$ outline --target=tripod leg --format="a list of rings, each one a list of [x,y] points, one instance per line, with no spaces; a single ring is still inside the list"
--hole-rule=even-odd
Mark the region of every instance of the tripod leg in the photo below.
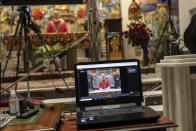
[[[24,34],[25,48],[25,52],[24,50],[25,56],[25,70],[28,74],[29,70],[29,46],[30,42],[28,36],[28,32],[26,28],[26,22],[24,22]],[[30,89],[29,80],[29,76],[27,79],[27,88],[28,98],[30,98]]]
[[[20,60],[20,54],[22,42],[22,36],[23,28],[23,24],[21,24],[21,27],[19,31],[19,45],[17,55],[17,61],[16,72],[17,70],[16,75],[16,79],[18,79],[19,70]],[[17,83],[15,87],[15,92],[17,92]]]
[[[172,31],[173,32],[174,32],[176,36],[177,34],[177,32],[173,22],[171,18],[168,19],[170,19],[170,23]]]
[[[155,52],[151,61],[150,60],[149,68],[149,70],[156,56],[161,43],[161,39],[162,40],[166,30],[169,23],[169,19],[166,23],[162,33],[159,40],[158,39],[158,43],[156,47]]]
[[[15,33],[13,38],[11,48],[10,46],[9,52],[7,57],[6,62],[2,75],[2,80],[4,78],[5,72],[7,68],[8,63],[11,56],[12,51],[15,43],[15,41],[17,34],[19,26],[21,22],[21,15],[20,17],[16,27]]]

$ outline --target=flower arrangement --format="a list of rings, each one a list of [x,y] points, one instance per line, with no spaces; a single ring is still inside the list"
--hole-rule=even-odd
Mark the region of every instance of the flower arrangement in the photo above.
[[[131,43],[132,41],[133,46],[138,45],[147,45],[148,43],[148,41],[153,34],[152,35],[152,30],[147,27],[145,23],[130,23],[132,24],[128,25],[128,30],[124,32],[124,35],[127,39],[128,37],[128,43]]]
[[[34,18],[34,20],[42,20],[44,17],[44,13],[42,12],[38,9],[36,10],[34,10],[32,14],[32,15]]]

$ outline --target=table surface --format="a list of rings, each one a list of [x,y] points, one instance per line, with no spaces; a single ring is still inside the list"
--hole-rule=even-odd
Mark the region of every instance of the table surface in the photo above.
[[[101,128],[85,130],[80,130],[83,131],[89,131],[102,130],[106,131],[104,130],[113,130],[111,131],[119,130],[117,131],[123,130],[121,131],[125,130],[127,131],[127,130],[131,131],[142,130],[161,129],[163,129],[171,127],[175,127],[177,126],[174,122],[163,116],[161,116],[158,120],[158,121],[150,123],[133,124],[120,126],[110,127],[105,128]],[[59,131],[76,131],[78,130],[76,125],[76,121],[74,120],[75,121],[71,120],[73,121],[65,121],[65,122],[60,124],[58,130]]]
[[[24,131],[31,130],[37,130],[35,131],[39,130],[42,131],[40,130],[51,131],[56,130],[60,117],[61,112],[63,107],[63,104],[59,104],[59,103],[57,104],[49,104],[54,106],[54,110],[46,109],[42,115],[41,117],[36,124],[19,125],[13,126],[6,126],[0,130],[1,131],[13,131],[18,130],[22,131],[26,130]]]

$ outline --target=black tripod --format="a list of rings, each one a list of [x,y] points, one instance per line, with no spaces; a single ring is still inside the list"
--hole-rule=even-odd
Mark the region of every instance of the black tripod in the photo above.
[[[168,19],[164,26],[163,31],[159,39],[158,38],[158,43],[155,49],[155,51],[153,57],[150,62],[149,67],[150,70],[150,67],[154,61],[154,60],[157,56],[157,53],[159,48],[161,44],[161,42],[163,38],[165,33],[169,26],[170,25],[171,30],[173,37],[178,38],[176,37],[180,37],[179,36],[176,30],[171,17],[171,0],[169,0],[167,1],[168,7],[168,12],[169,16],[168,14]],[[180,51],[177,49],[179,49],[176,44],[175,44],[171,46],[170,44],[170,53],[173,47],[174,50],[175,49],[176,54],[180,54]]]
[[[23,51],[25,52],[24,59],[24,65],[25,70],[28,74],[28,76],[31,75],[27,72],[29,72],[29,58],[30,58],[29,54],[29,50],[32,49],[29,36],[28,37],[29,31],[29,29],[33,30],[38,36],[42,43],[49,57],[49,58],[53,59],[53,63],[55,64],[56,68],[58,67],[56,62],[54,60],[55,57],[59,57],[57,56],[52,56],[48,49],[47,48],[45,42],[42,37],[39,30],[36,25],[32,22],[30,15],[30,14],[27,10],[27,6],[22,6],[18,9],[20,16],[19,14],[19,19],[17,24],[15,33],[13,39],[11,47],[10,47],[8,55],[6,61],[5,67],[3,71],[2,77],[3,79],[7,68],[8,63],[12,53],[13,47],[14,47],[16,38],[19,32],[19,42],[17,54],[17,59],[18,57],[16,69],[17,70],[16,75],[16,79],[18,79],[19,68],[20,58],[20,53],[22,42],[22,38],[24,33],[25,50]],[[67,88],[68,88],[68,86],[64,78],[64,76],[63,78],[59,69],[58,72],[58,73],[60,77],[63,81]],[[27,81],[28,94],[28,98],[30,98],[29,81],[29,77],[26,77]],[[15,83],[15,90],[17,90],[17,83]],[[19,29],[20,27],[20,31]]]
[[[19,19],[16,27],[15,34],[14,34],[12,43],[10,48],[9,51],[6,61],[5,67],[4,67],[2,75],[2,79],[4,79],[4,77],[7,67],[8,63],[12,53],[13,47],[14,47],[16,38],[19,33],[19,41],[18,46],[17,57],[16,74],[16,79],[18,79],[19,69],[20,57],[20,53],[22,41],[22,36],[24,32],[25,49],[24,54],[25,52],[24,57],[24,65],[25,65],[24,67],[26,72],[28,72],[29,68],[29,63],[28,61],[29,57],[28,52],[30,44],[28,35],[28,31],[26,27],[27,27],[27,21],[26,10],[26,6],[23,6],[18,9],[19,13]],[[27,78],[28,95],[29,99],[30,98],[29,87],[29,79]],[[15,90],[17,90],[17,85],[16,83]]]

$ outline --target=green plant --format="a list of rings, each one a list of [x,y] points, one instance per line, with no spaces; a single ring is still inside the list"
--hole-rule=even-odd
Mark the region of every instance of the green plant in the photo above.
[[[36,59],[35,63],[38,64],[43,62],[43,60],[49,58],[48,54],[46,49],[47,48],[50,53],[52,56],[56,55],[56,54],[64,49],[64,47],[59,43],[56,44],[52,46],[46,45],[46,48],[43,46],[43,45],[37,48],[36,49],[35,53],[34,53],[37,58]]]

